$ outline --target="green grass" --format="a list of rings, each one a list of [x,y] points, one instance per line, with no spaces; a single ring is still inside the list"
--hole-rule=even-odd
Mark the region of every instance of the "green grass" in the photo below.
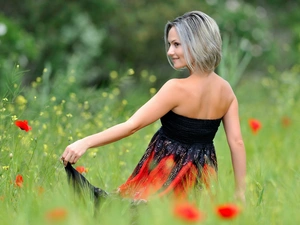
[[[22,93],[16,94],[0,100],[0,150],[0,212],[1,224],[70,224],[74,225],[97,224],[131,224],[133,220],[140,224],[185,224],[174,216],[171,205],[168,201],[155,199],[139,209],[139,216],[134,219],[134,213],[128,201],[113,199],[107,200],[101,207],[98,217],[94,217],[93,205],[91,201],[78,199],[68,185],[64,169],[59,159],[66,146],[77,139],[102,130],[126,119],[149,97],[148,93],[143,94],[138,90],[131,90],[123,97],[115,90],[76,90],[62,97],[56,89],[43,95],[43,85],[40,80],[28,89],[24,89]],[[262,87],[261,79],[255,78],[243,80],[236,90],[240,105],[241,125],[247,152],[247,202],[239,216],[230,222],[220,219],[215,213],[214,208],[217,204],[234,202],[233,194],[234,183],[229,151],[222,126],[220,128],[215,140],[219,166],[219,186],[214,190],[216,195],[213,203],[204,191],[196,201],[199,208],[206,216],[200,224],[298,224],[300,220],[299,210],[300,206],[300,180],[298,128],[300,124],[298,117],[299,104],[289,108],[277,110],[281,107],[270,98],[267,90]],[[157,122],[129,137],[118,142],[96,149],[90,149],[77,164],[84,166],[88,169],[86,176],[93,184],[111,192],[126,180],[142,155],[152,135],[161,125]],[[248,118],[255,118],[261,121],[263,127],[256,135],[252,134],[248,124]],[[26,132],[13,125],[16,118],[23,120],[27,119],[32,127],[32,131]],[[50,221],[47,216],[52,209],[63,209],[65,213],[60,220]],[[24,178],[23,187],[17,187],[14,183],[17,174],[21,174]],[[281,118],[286,115],[291,121],[289,126],[282,126]]]

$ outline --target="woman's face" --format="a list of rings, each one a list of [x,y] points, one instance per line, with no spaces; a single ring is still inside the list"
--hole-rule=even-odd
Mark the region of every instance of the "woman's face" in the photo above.
[[[173,63],[173,65],[175,69],[179,69],[183,68],[187,66],[187,63],[184,57],[184,54],[182,46],[177,32],[174,26],[169,31],[168,36],[169,50],[168,48],[167,54],[170,58]]]

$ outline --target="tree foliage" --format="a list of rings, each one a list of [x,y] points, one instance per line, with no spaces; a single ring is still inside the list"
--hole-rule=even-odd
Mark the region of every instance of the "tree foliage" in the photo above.
[[[224,1],[214,0],[199,1],[195,0],[166,0],[162,1],[158,0],[90,0],[84,1],[80,0],[66,1],[54,0],[50,2],[46,0],[28,0],[22,1],[13,0],[2,3],[0,18],[0,82],[9,74],[14,65],[18,64],[27,71],[24,82],[29,82],[40,76],[46,65],[52,68],[50,77],[61,76],[73,69],[75,76],[85,84],[100,85],[105,84],[111,70],[123,71],[131,67],[138,71],[148,69],[163,76],[169,76],[170,70],[167,62],[164,48],[163,31],[166,22],[187,11],[194,10],[201,10],[215,18],[220,27],[222,35],[238,43],[237,50],[252,55],[251,69],[260,70],[268,65],[277,63],[283,67],[289,65],[289,59],[295,59],[295,54],[290,54],[299,40],[299,30],[297,4],[292,1],[277,0],[275,6],[287,8],[287,13],[283,9],[274,15],[274,2],[262,1],[258,5],[257,1],[242,1],[228,0]],[[281,62],[278,53],[283,50],[276,48],[281,39],[277,39],[277,34],[286,40],[284,53],[288,56],[285,61]],[[278,33],[276,29],[289,30],[288,37],[282,37],[282,33]]]

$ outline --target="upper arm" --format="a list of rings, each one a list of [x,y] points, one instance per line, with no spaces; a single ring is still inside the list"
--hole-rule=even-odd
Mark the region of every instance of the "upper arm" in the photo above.
[[[132,124],[133,128],[135,131],[140,129],[156,121],[168,112],[178,105],[178,99],[177,95],[179,94],[178,87],[178,83],[174,78],[165,83],[159,91],[147,102],[140,108],[136,111],[128,121]]]
[[[242,141],[242,136],[240,126],[239,114],[238,109],[238,102],[235,96],[223,118],[223,123],[225,131],[229,145],[232,146],[233,143]]]

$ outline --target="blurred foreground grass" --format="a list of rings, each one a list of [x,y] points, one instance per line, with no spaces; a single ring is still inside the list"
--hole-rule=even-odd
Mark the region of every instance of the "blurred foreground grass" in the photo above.
[[[154,200],[139,209],[139,217],[133,218],[133,211],[128,201],[108,200],[102,205],[99,216],[95,218],[92,202],[79,199],[74,196],[68,185],[64,169],[58,158],[69,143],[87,135],[97,132],[125,120],[142,104],[148,99],[155,90],[141,87],[132,89],[124,95],[119,87],[98,90],[90,89],[68,89],[68,94],[59,94],[65,84],[58,82],[52,91],[45,84],[43,78],[38,78],[31,88],[20,89],[20,84],[14,84],[11,94],[1,99],[0,108],[0,146],[1,150],[0,161],[0,216],[1,224],[118,224],[132,224],[133,220],[140,224],[185,224],[173,215],[172,206],[168,201]],[[282,106],[271,100],[269,91],[263,87],[263,79],[255,77],[242,80],[236,91],[240,106],[241,124],[247,151],[248,179],[247,202],[239,216],[229,222],[218,217],[214,210],[215,205],[234,201],[233,196],[234,183],[229,151],[222,126],[220,128],[215,140],[219,166],[219,186],[214,190],[217,194],[213,203],[204,191],[197,201],[198,208],[206,215],[200,224],[296,224],[300,222],[299,210],[300,206],[300,180],[298,128],[300,124],[298,117],[300,106],[295,102],[292,107]],[[108,191],[112,191],[127,179],[142,155],[153,134],[161,124],[157,122],[152,125],[121,141],[99,148],[89,150],[77,164],[86,168],[86,176],[91,183]],[[253,134],[247,122],[251,117],[261,121],[262,127],[257,134]],[[17,120],[27,120],[32,129],[28,132],[19,129],[13,122]],[[15,181],[17,174],[23,175],[22,187],[16,186]],[[67,77],[67,84],[75,81]]]

